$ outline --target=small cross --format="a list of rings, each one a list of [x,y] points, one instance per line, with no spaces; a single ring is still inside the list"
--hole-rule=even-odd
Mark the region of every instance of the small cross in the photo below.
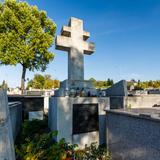
[[[66,51],[68,51],[68,79],[71,80],[84,80],[84,54],[91,55],[94,51],[94,43],[90,43],[86,41],[90,36],[90,33],[83,30],[83,20],[71,17],[70,21],[68,26],[63,26],[61,31],[61,35],[56,37],[56,49]]]

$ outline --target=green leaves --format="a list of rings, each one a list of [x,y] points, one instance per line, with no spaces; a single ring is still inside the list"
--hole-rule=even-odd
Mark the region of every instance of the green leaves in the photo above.
[[[47,119],[45,120],[38,120],[28,121],[28,120],[24,122],[22,127],[22,131],[18,139],[20,143],[17,143],[16,150],[17,158],[25,160],[69,160],[73,159],[78,160],[111,160],[111,157],[108,151],[105,147],[106,146],[99,146],[95,143],[93,143],[89,146],[87,146],[82,150],[83,149],[78,149],[78,145],[74,144],[67,143],[63,137],[59,142],[56,142],[52,139],[59,133],[56,131],[52,132],[48,132],[47,129]]]
[[[16,0],[7,0],[2,4],[0,4],[0,64],[9,65],[13,65],[22,64],[23,68],[28,69],[31,71],[38,70],[45,71],[48,64],[52,61],[54,57],[53,53],[49,52],[48,50],[53,44],[55,35],[56,27],[55,23],[47,17],[46,11],[39,11],[36,6],[31,6],[25,2],[16,2]],[[24,87],[24,83],[21,87],[23,89]],[[23,81],[25,78],[23,76]]]
[[[56,79],[52,79],[51,75],[46,75],[44,76],[40,74],[35,74],[33,79],[28,82],[27,88],[31,87],[35,89],[46,89],[59,88],[60,82],[60,81]]]

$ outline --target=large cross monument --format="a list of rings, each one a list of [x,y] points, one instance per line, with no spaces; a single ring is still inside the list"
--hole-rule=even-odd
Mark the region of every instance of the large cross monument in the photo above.
[[[103,97],[97,97],[97,90],[93,86],[91,81],[84,81],[84,54],[91,55],[94,51],[94,44],[87,41],[90,36],[89,32],[84,31],[83,26],[83,21],[79,19],[72,17],[69,22],[69,26],[63,26],[61,31],[61,35],[56,37],[56,49],[62,50],[68,52],[68,79],[64,81],[60,84],[60,88],[55,92],[55,96],[50,98],[49,115],[49,126],[52,131],[58,130],[58,134],[55,140],[59,141],[61,138],[65,138],[67,142],[74,144],[78,144],[81,148],[85,147],[85,144],[89,145],[94,142],[98,142],[98,144],[106,143],[105,136],[105,113],[104,108],[109,105],[109,98]]]

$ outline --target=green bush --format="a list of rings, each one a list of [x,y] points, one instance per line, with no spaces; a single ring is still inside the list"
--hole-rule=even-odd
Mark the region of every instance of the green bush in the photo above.
[[[49,132],[49,130],[47,127],[47,120],[40,121],[38,120],[35,120],[31,121],[25,121],[22,127],[22,129],[21,133],[18,138],[17,142],[16,149],[17,160],[111,160],[110,156],[105,147],[99,146],[98,146],[94,143],[90,145],[92,146],[87,146],[82,150],[78,149],[78,145],[72,145],[66,142],[65,139],[61,139],[59,142],[55,142],[53,138],[59,133],[55,132]]]
[[[75,151],[76,159],[81,160],[111,160],[111,157],[105,146],[97,146],[97,144],[96,143],[92,143],[90,146],[86,146],[84,150],[79,150]]]

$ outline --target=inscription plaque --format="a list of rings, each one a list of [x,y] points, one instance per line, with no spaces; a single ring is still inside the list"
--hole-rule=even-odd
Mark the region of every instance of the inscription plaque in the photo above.
[[[94,131],[98,131],[99,129],[99,123],[98,108],[98,104],[73,104],[73,134],[85,133]]]

